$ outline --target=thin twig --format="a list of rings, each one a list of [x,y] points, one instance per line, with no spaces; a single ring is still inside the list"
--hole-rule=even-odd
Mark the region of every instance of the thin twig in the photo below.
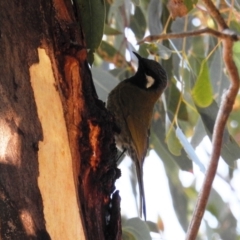
[[[232,110],[233,105],[239,89],[239,77],[237,68],[233,60],[233,54],[232,50],[233,44],[234,39],[228,38],[223,39],[223,57],[226,68],[229,76],[230,82],[230,86],[226,93],[223,95],[222,100],[218,114],[215,122],[212,140],[212,145],[213,145],[209,168],[208,168],[204,182],[201,191],[200,191],[195,209],[187,234],[186,240],[192,240],[196,239],[199,228],[207,203],[211,189],[214,178],[215,177],[219,159],[221,153],[223,133],[228,117]],[[227,32],[228,28],[226,24],[218,11],[210,0],[203,0],[209,12],[219,25],[219,29],[223,30],[223,32]]]
[[[209,34],[221,39],[225,39],[230,38],[234,41],[240,40],[240,36],[233,32],[220,32],[216,30],[209,28],[204,28],[202,29],[179,33],[172,33],[157,35],[151,35],[146,37],[138,42],[138,44],[141,44],[145,42],[150,42],[162,40],[178,38],[181,38],[193,36],[198,36],[204,34]]]
[[[221,31],[225,29],[228,29],[228,26],[221,15],[219,11],[215,6],[212,1],[213,0],[202,0],[202,1],[205,5],[208,11],[208,12],[217,23],[220,30]]]

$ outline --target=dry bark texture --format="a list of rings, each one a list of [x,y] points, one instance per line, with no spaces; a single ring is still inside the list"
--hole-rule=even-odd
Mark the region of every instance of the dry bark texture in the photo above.
[[[87,56],[81,29],[77,24],[71,2],[67,0],[61,0],[49,1],[45,0],[27,1],[0,1],[0,142],[0,239],[60,239],[58,234],[70,230],[72,223],[64,214],[74,213],[80,215],[81,223],[84,230],[86,239],[121,239],[120,204],[120,198],[117,191],[111,196],[114,190],[114,182],[121,175],[116,166],[116,150],[113,137],[114,127],[113,119],[106,110],[104,105],[97,97],[88,65],[86,60]],[[65,142],[69,149],[70,161],[65,157],[68,150],[59,149],[58,141],[62,141],[61,133],[57,132],[50,133],[58,139],[54,143],[48,133],[52,131],[51,126],[55,130],[61,129],[66,130],[66,138]],[[55,93],[59,98],[59,108],[58,114],[54,123],[54,109],[56,97],[50,102]],[[75,199],[76,206],[64,204],[69,199]],[[54,87],[54,92],[47,95],[47,90]],[[84,236],[77,236],[73,239],[84,239]],[[54,206],[60,206],[57,210],[53,212]],[[61,152],[57,160],[57,152]],[[67,177],[59,179],[60,175]],[[45,88],[50,81],[54,81]],[[68,193],[68,188],[73,189]],[[59,128],[55,126],[63,124]]]

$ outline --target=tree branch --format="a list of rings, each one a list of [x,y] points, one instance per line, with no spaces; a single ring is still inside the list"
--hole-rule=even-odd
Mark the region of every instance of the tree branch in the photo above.
[[[228,117],[232,110],[233,105],[239,89],[239,77],[237,68],[233,60],[233,56],[232,50],[234,39],[228,38],[223,39],[223,57],[229,77],[230,81],[230,86],[226,93],[223,95],[222,100],[218,114],[216,120],[213,133],[212,142],[213,147],[210,162],[202,188],[199,194],[197,202],[189,228],[187,234],[186,240],[192,240],[196,238],[203,215],[205,210],[211,189],[212,185],[216,172],[221,151],[223,135],[224,130]],[[220,29],[224,32],[230,31],[227,26],[220,14],[213,4],[210,0],[203,0],[209,12],[212,16],[217,22]]]
[[[141,44],[145,42],[150,42],[162,40],[172,39],[177,38],[181,38],[193,36],[198,36],[204,34],[209,34],[218,38],[223,39],[227,39],[231,38],[233,41],[237,41],[240,40],[240,36],[238,36],[235,32],[231,31],[225,31],[221,32],[210,28],[204,28],[198,30],[185,32],[179,33],[172,33],[157,35],[150,35],[139,41],[138,44]]]
[[[213,0],[202,0],[202,3],[203,1],[205,5],[208,11],[208,12],[217,23],[220,30],[228,29],[228,27],[226,23],[221,15],[219,11],[215,6],[212,1]]]
[[[200,192],[191,223],[190,223],[186,239],[191,240],[196,238],[198,231],[207,203],[208,199],[211,189],[212,183],[216,174],[216,170],[218,165],[218,161],[220,156],[224,129],[229,115],[230,114],[236,97],[238,92],[239,86],[239,78],[236,66],[232,58],[232,48],[233,42],[230,40],[224,40],[223,45],[224,50],[223,55],[224,60],[228,72],[230,77],[231,84],[227,92],[223,96],[221,105],[217,117],[215,124],[213,133],[212,142],[213,148],[209,167],[207,171],[204,183]]]

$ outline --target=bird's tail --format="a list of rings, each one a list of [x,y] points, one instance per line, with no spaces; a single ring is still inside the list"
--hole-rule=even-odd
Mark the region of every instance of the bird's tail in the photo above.
[[[146,222],[146,206],[145,195],[143,179],[143,169],[142,165],[137,159],[135,164],[136,166],[136,170],[139,187],[140,201],[140,216],[141,218],[143,213],[144,219]]]

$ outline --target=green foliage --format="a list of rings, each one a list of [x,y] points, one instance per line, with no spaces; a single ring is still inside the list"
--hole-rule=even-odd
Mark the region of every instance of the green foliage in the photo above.
[[[84,30],[88,47],[95,50],[94,57],[94,65],[92,69],[94,82],[100,99],[106,101],[107,95],[119,81],[128,78],[134,74],[137,62],[131,51],[136,51],[145,58],[150,57],[160,62],[167,72],[169,81],[168,87],[161,101],[157,103],[154,111],[151,131],[150,146],[157,154],[162,161],[167,175],[174,208],[179,221],[184,230],[187,230],[188,223],[197,195],[195,181],[188,187],[184,187],[178,176],[180,169],[184,171],[193,172],[193,160],[203,172],[207,164],[203,157],[196,154],[195,149],[200,146],[208,137],[211,141],[213,129],[222,96],[229,85],[228,75],[225,71],[222,55],[222,47],[218,39],[208,35],[148,43],[137,45],[137,41],[143,39],[147,34],[158,35],[162,33],[192,31],[204,27],[215,27],[213,20],[197,0],[183,0],[189,15],[171,21],[166,5],[167,1],[151,0],[137,0],[105,1],[106,9],[103,1],[96,0],[88,2],[94,11],[89,11],[83,16]],[[233,215],[228,204],[222,199],[221,193],[213,189],[207,210],[212,217],[217,219],[218,226],[214,228],[209,225],[206,219],[205,224],[206,231],[201,234],[212,240],[214,234],[219,234],[221,238],[231,240],[239,238],[236,231],[237,221]],[[240,95],[235,104],[224,134],[221,156],[228,165],[229,169],[229,174],[221,177],[231,189],[230,182],[237,170],[236,160],[240,158]],[[123,228],[123,239],[151,239],[147,225],[136,218],[127,221]],[[232,29],[240,32],[237,12],[240,8],[234,1],[235,12],[227,3],[220,2],[219,8],[225,9],[223,17],[228,20]],[[236,42],[233,49],[233,57],[240,73],[240,43]],[[78,0],[82,9],[88,7],[80,3],[84,0]],[[192,20],[198,20],[200,25],[194,25]],[[231,223],[231,228],[224,227],[226,223]],[[196,9],[196,3],[200,6]],[[85,19],[91,19],[87,23]],[[224,213],[220,210],[224,208]]]
[[[134,33],[137,39],[139,39],[139,40],[143,38],[145,33],[147,24],[143,13],[140,7],[136,6],[134,15],[131,15],[130,20],[130,27]]]
[[[192,10],[194,6],[197,2],[199,0],[184,0],[184,3],[188,10],[188,11]]]
[[[109,26],[110,25],[105,24],[104,27],[104,34],[107,35],[111,36],[112,35],[116,35],[123,34],[121,32],[116,29]]]
[[[236,64],[239,70],[240,68],[240,42],[236,42],[234,45],[233,50],[233,55],[234,53],[233,57]]]
[[[200,107],[208,107],[211,103],[213,99],[212,96],[212,88],[210,80],[209,72],[207,62],[204,60],[201,64],[200,72],[198,76],[195,84],[192,90],[192,96],[195,103],[197,105]]]
[[[149,229],[146,223],[138,218],[132,218],[128,220],[123,224],[123,240],[151,240],[151,235],[150,237]]]
[[[105,1],[101,0],[75,0],[77,6],[78,14],[79,15],[78,19],[81,20],[81,23],[85,37],[86,44],[88,49],[94,50],[97,49],[101,42],[103,34],[104,29],[105,15]]]
[[[167,132],[167,137],[166,139],[168,148],[171,153],[176,156],[180,156],[181,154],[182,145],[181,144],[179,141],[179,140],[176,135],[175,130],[173,127],[174,126],[169,126],[166,128]]]

